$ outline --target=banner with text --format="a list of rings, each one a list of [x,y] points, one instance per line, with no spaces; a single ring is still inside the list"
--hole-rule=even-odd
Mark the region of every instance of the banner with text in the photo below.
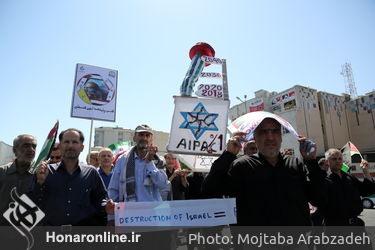
[[[236,207],[234,198],[228,199],[213,199],[191,200],[166,201],[160,202],[125,202],[117,203],[115,209],[115,225],[118,227],[124,227],[139,226],[143,227],[164,226],[178,226],[176,227],[185,226],[213,226],[234,224],[237,223],[236,216]]]

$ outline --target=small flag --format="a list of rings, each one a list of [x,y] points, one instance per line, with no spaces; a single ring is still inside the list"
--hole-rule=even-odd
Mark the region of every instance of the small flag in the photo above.
[[[130,150],[132,146],[130,141],[125,141],[127,142],[120,142],[109,145],[108,148],[112,150],[114,157],[113,164],[116,164],[118,158],[123,154]]]
[[[348,172],[350,168],[345,164],[343,162],[341,169],[343,171],[347,173]]]
[[[59,124],[59,122],[58,120],[52,129],[49,133],[45,142],[41,150],[37,159],[33,164],[30,169],[30,173],[32,173],[33,174],[38,166],[41,162],[48,159],[52,148],[55,142],[57,136]]]
[[[354,144],[349,141],[342,147],[340,151],[341,151],[343,158],[343,163],[344,163],[341,169],[345,172],[349,171],[349,167],[352,163],[351,157],[356,154],[360,155],[361,159],[362,157],[362,156],[358,149]]]

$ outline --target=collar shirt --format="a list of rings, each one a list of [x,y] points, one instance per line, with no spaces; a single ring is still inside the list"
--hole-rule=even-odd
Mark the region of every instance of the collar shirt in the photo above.
[[[137,201],[161,201],[160,190],[168,185],[168,181],[165,172],[157,168],[156,167],[153,161],[146,163],[145,159],[141,159],[135,154],[135,169],[136,191]],[[110,183],[108,187],[109,198],[116,202],[126,201],[126,166],[129,158],[129,154],[120,157],[116,163]],[[146,182],[152,181],[150,186],[149,183],[145,183],[146,177],[150,179],[146,180]]]
[[[108,188],[109,183],[113,173],[113,169],[107,174],[102,170],[103,169],[99,167],[98,172],[103,181],[106,188]]]
[[[164,171],[156,167],[153,161],[146,163],[145,159],[140,159],[135,153],[134,157],[135,165],[135,190],[136,194],[137,202],[144,201],[162,201],[160,191],[168,185],[168,180],[166,175]],[[129,157],[129,153],[122,156],[117,160],[113,173],[111,180],[108,187],[108,192],[109,198],[116,202],[121,202],[126,201],[126,168],[128,161]],[[115,216],[111,215],[108,215],[108,220],[113,220]]]
[[[5,219],[2,215],[9,207],[9,203],[13,201],[10,195],[11,190],[15,187],[18,194],[20,196],[28,191],[32,181],[32,174],[27,171],[21,174],[17,171],[16,166],[16,161],[0,166],[0,221],[0,225],[10,225]]]
[[[102,204],[108,196],[102,180],[95,168],[81,162],[78,164],[78,168],[70,175],[64,167],[64,162],[61,163],[48,165],[49,173],[44,184],[40,185],[35,182],[31,190],[31,197],[45,214],[44,224],[53,226],[62,225],[105,225],[105,213]]]

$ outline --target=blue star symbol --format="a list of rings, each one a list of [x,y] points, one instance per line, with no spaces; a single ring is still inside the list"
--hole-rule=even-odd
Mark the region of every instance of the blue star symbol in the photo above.
[[[179,128],[188,129],[190,129],[196,139],[198,140],[206,130],[218,131],[218,127],[216,126],[214,122],[217,118],[219,114],[213,113],[208,113],[202,103],[199,103],[194,109],[192,112],[180,112],[184,119],[184,121],[180,126]]]

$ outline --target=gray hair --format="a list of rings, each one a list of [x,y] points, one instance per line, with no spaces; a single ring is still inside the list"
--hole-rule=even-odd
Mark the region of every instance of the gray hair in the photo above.
[[[20,134],[22,135],[18,135],[13,141],[13,147],[17,148],[21,143],[22,140],[26,137],[30,137],[34,139],[35,141],[36,139],[36,137],[32,135],[28,134]]]
[[[328,160],[333,154],[340,153],[340,155],[342,155],[341,151],[335,148],[332,148],[328,149],[325,153],[325,159]]]

